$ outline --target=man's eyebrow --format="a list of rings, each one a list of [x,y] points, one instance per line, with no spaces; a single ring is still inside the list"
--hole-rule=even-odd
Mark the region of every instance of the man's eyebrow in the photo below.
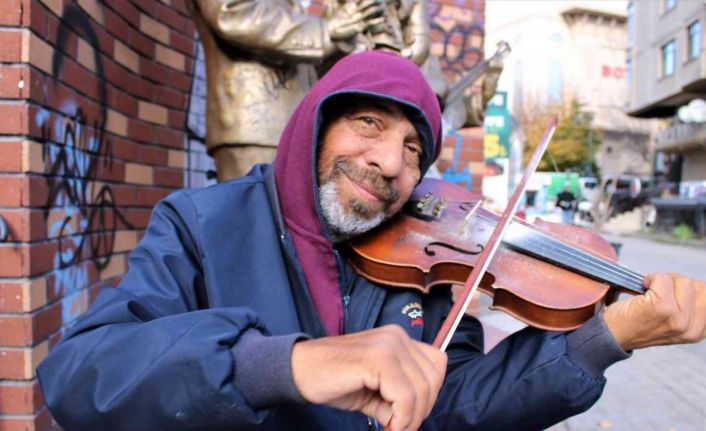
[[[352,106],[348,113],[358,112],[364,110],[376,110],[381,112],[387,115],[395,117],[399,117],[405,115],[399,110],[395,109],[389,105],[378,101],[373,100],[371,101],[361,101]]]
[[[416,129],[417,128],[412,128],[412,129],[405,137],[406,140],[409,140],[419,144],[422,145],[422,141],[420,136]]]

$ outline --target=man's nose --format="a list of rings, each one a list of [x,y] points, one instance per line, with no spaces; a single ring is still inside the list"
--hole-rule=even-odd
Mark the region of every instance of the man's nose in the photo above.
[[[395,137],[378,142],[366,152],[366,161],[368,165],[378,169],[383,176],[387,178],[395,178],[401,173],[404,167],[404,139],[401,137]]]

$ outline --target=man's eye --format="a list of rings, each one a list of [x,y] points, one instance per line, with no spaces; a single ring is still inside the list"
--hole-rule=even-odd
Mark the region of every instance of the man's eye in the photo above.
[[[421,148],[420,148],[416,145],[407,145],[407,150],[416,155],[421,155]]]
[[[418,167],[421,162],[422,152],[421,147],[415,144],[408,144],[405,146],[406,150],[405,159],[410,166],[416,166]]]
[[[375,126],[376,124],[375,120],[373,118],[365,116],[359,118],[365,124],[369,126]]]

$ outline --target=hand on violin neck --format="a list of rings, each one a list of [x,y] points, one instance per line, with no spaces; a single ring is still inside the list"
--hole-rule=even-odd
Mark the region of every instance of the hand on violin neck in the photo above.
[[[646,294],[635,296],[608,306],[603,314],[606,325],[622,348],[627,351],[651,346],[699,342],[706,337],[706,283],[676,274],[650,274],[645,280]]]
[[[410,339],[403,329],[395,324],[353,334],[301,341],[294,345],[291,364],[294,381],[303,398],[312,403],[327,405],[344,410],[357,411],[372,417],[392,431],[413,431],[419,428],[434,406],[446,372],[447,359],[446,354],[427,344]]]

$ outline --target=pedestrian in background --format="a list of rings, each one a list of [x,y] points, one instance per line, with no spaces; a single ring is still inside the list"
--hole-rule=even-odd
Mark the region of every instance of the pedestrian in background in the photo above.
[[[577,205],[577,199],[575,195],[570,191],[570,184],[566,183],[562,192],[557,195],[557,207],[561,208],[562,212],[562,224],[573,224],[573,214],[576,209]]]

